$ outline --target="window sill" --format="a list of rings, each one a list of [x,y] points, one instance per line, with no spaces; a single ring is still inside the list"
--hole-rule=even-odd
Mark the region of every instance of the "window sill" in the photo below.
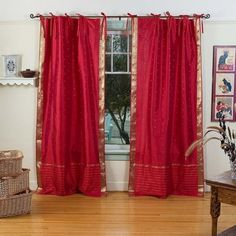
[[[15,77],[0,77],[0,84],[6,86],[10,85],[11,86],[15,85],[19,86],[22,85],[26,86],[28,85],[33,86],[37,86],[38,84],[38,77],[29,78]]]
[[[106,144],[105,146],[105,150],[106,160],[109,161],[118,161],[116,160],[123,161],[128,161],[129,159],[130,149],[130,145],[121,145],[115,144],[117,145],[111,144]]]
[[[129,155],[130,151],[129,150],[125,151],[127,150],[105,150],[105,154],[116,155]]]

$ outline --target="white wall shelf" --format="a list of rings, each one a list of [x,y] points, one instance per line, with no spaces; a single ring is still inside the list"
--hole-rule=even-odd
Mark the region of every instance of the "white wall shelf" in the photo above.
[[[11,85],[9,86],[18,85],[16,86],[24,85],[37,86],[38,82],[38,77],[29,78],[17,77],[0,77],[0,85]]]

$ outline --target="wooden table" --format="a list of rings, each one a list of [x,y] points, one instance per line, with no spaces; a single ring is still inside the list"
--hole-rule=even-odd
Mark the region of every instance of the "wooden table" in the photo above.
[[[217,236],[217,224],[218,218],[220,214],[221,202],[233,205],[236,205],[236,180],[232,180],[231,175],[231,171],[227,171],[222,174],[217,176],[213,178],[206,179],[206,184],[211,186],[211,200],[210,211],[212,219],[212,236]]]

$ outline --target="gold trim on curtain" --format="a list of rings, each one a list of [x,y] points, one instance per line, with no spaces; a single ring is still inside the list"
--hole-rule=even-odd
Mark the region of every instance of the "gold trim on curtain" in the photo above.
[[[43,30],[43,27],[40,22],[40,38],[39,57],[39,80],[38,84],[37,101],[37,115],[36,134],[36,163],[37,181],[38,187],[41,187],[40,172],[41,154],[42,134],[42,104],[43,100],[42,81],[42,73],[43,67],[42,67],[44,60],[45,46],[45,42]]]
[[[105,137],[104,130],[105,110],[105,52],[106,32],[106,17],[105,17],[100,21],[101,25],[101,34],[100,38],[99,57],[99,132],[98,137],[99,137],[98,141],[99,153],[99,157],[101,172],[101,192],[104,193],[106,192],[106,184],[105,163]]]
[[[133,17],[131,18],[132,24],[132,45],[131,66],[131,105],[130,136],[130,163],[129,184],[129,192],[131,195],[134,191],[134,168],[135,162],[136,142],[136,92],[137,72],[137,49],[138,41],[137,43],[138,33],[138,19],[137,17]]]
[[[202,70],[201,49],[201,26],[202,20],[198,17],[196,17],[195,20],[196,37],[197,45],[197,56],[198,54],[197,61],[197,139],[198,139],[202,138],[203,134],[203,128],[202,124],[203,120],[202,114],[203,116],[202,101]],[[198,168],[198,190],[199,196],[203,196],[204,194],[204,166],[203,155],[203,151],[202,147],[197,148]]]

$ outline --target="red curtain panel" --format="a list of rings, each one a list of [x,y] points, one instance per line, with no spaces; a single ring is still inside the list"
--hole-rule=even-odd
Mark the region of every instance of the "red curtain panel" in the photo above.
[[[186,159],[184,154],[187,148],[197,137],[197,74],[198,58],[196,32],[194,20],[187,17],[183,17],[179,19],[171,17],[164,19],[157,17],[150,18],[138,18],[137,29],[137,56],[136,107],[136,125],[135,130],[136,136],[135,147],[130,146],[132,151],[133,147],[135,151],[133,162],[130,166],[133,168],[131,178],[133,191],[135,195],[152,195],[161,197],[165,197],[171,194],[196,196],[199,194],[198,189],[198,162],[196,153],[189,158]]]
[[[101,169],[99,161],[99,149],[98,145],[99,129],[99,44],[101,33],[101,28],[100,19],[90,19],[83,17],[77,18],[73,18],[65,16],[54,16],[49,18],[41,17],[41,24],[43,29],[45,44],[45,56],[42,68],[42,90],[43,94],[42,111],[42,138],[40,171],[41,181],[41,193],[47,194],[66,195],[80,192],[92,196],[101,196]]]

